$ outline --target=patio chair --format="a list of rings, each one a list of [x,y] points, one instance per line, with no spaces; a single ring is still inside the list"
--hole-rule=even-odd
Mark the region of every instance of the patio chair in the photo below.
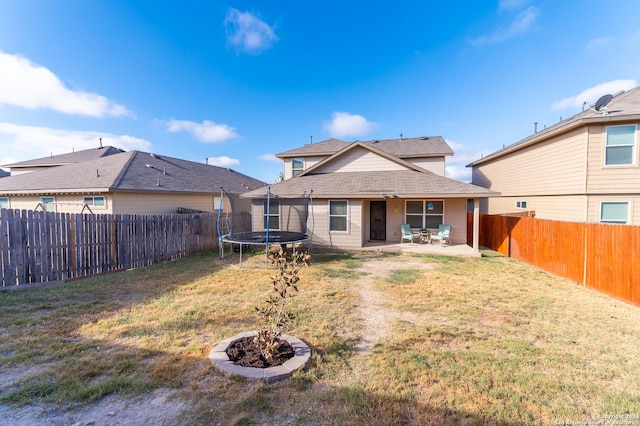
[[[401,243],[405,241],[403,240],[408,240],[412,243],[414,242],[414,238],[420,238],[420,233],[416,232],[412,232],[409,224],[402,224],[401,227],[402,234],[401,239]]]
[[[438,233],[436,234],[431,235],[431,241],[439,241],[440,245],[444,245],[445,240],[448,240],[450,245],[451,241],[451,226],[449,225],[440,224],[438,229]]]

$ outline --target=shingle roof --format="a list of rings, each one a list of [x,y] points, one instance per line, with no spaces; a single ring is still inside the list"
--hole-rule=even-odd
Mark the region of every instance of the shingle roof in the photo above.
[[[409,170],[392,171],[344,172],[298,176],[270,186],[272,195],[282,197],[298,197],[313,190],[313,197],[326,198],[340,197],[345,198],[378,198],[384,196],[396,196],[400,198],[434,197],[447,198],[474,197],[490,197],[499,196],[499,193],[485,188],[461,182],[429,172],[422,172]],[[254,198],[266,197],[266,187],[244,193],[241,197]]]
[[[609,122],[613,123],[632,119],[636,120],[640,119],[640,87],[636,87],[623,93],[614,96],[607,106],[607,115],[588,108],[572,116],[533,134],[504,148],[467,165],[467,168],[484,163],[525,147],[547,139],[557,134],[565,132],[579,126],[597,122]]]
[[[343,149],[352,143],[359,142],[366,144],[370,144],[380,150],[400,158],[406,158],[430,156],[444,156],[453,155],[453,151],[441,136],[424,137],[378,140],[346,142],[336,139],[330,139],[320,142],[312,144],[307,144],[301,147],[275,155],[279,158],[286,158],[302,156],[321,155],[331,155]]]
[[[40,171],[7,177],[0,180],[0,193],[27,193],[98,192],[155,192],[178,193],[218,193],[221,186],[233,193],[241,193],[264,186],[265,183],[233,170],[179,159],[136,151],[131,151],[111,155],[80,163],[45,169]]]
[[[1,167],[6,167],[17,168],[22,167],[55,166],[71,164],[92,160],[103,157],[124,152],[123,150],[110,146],[95,148],[68,153],[57,155],[53,155],[36,159],[30,160],[4,165]]]
[[[9,176],[9,173],[1,169],[0,170],[0,177],[4,177]]]

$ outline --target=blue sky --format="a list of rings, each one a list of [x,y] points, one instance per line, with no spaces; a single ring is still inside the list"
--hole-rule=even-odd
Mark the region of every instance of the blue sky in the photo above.
[[[274,181],[283,167],[273,154],[332,137],[347,141],[442,135],[457,153],[447,159],[447,176],[466,181],[471,177],[464,165],[532,133],[536,121],[539,129],[581,111],[583,102],[595,102],[600,95],[637,86],[640,76],[640,2],[502,0],[498,1],[456,1],[359,2],[239,1],[0,0],[0,164],[95,147],[103,140],[103,144],[144,151],[229,167],[265,181]]]

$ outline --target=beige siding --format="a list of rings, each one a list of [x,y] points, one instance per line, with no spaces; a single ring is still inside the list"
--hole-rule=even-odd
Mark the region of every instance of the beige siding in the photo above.
[[[451,240],[452,244],[466,244],[467,234],[466,236],[467,217],[466,213],[467,203],[467,199],[446,199],[444,205],[444,223],[451,226]]]
[[[588,222],[600,222],[600,212],[601,202],[606,201],[610,201],[629,202],[630,208],[629,225],[640,226],[640,194],[616,194],[618,195],[600,196],[589,196],[588,201]]]
[[[363,246],[363,212],[361,200],[348,200],[348,228],[347,232],[329,232],[329,223],[328,200],[314,199],[314,211],[313,242],[328,246],[342,248],[358,248]],[[311,233],[312,226],[310,217],[309,229]]]
[[[532,196],[572,194],[583,194],[586,188],[587,134],[586,129],[582,128],[529,147],[491,162],[474,167],[472,178],[472,183],[481,186],[490,188],[501,193],[503,197],[516,196]],[[490,206],[498,198],[493,198],[488,201]]]
[[[113,204],[112,209],[113,213],[132,214],[176,214],[178,207],[207,211],[213,211],[214,195],[162,194],[132,193],[116,193],[111,195]]]
[[[347,152],[324,165],[316,171],[323,173],[346,172],[356,172],[378,170],[406,170],[406,167],[370,151],[364,148],[357,147]]]
[[[404,159],[407,161],[422,168],[432,172],[441,176],[445,176],[445,156],[441,157],[417,158]]]
[[[304,168],[305,170],[313,166],[321,161],[327,157],[325,156],[311,156],[307,157],[297,157],[300,158],[304,158]],[[284,175],[285,179],[289,179],[289,178],[293,177],[292,164],[292,158],[286,158],[284,161]]]
[[[605,166],[605,152],[606,126],[602,124],[594,124],[589,127],[589,138],[588,183],[587,192],[590,194],[620,194],[633,193],[640,194],[640,150],[638,146],[638,135],[636,135],[635,165],[629,166]],[[637,124],[640,132],[640,122],[628,124]]]
[[[585,222],[586,218],[586,209],[587,205],[586,196],[582,195],[574,195],[570,196],[548,196],[506,197],[490,198],[488,212],[481,209],[482,213],[497,214],[501,214],[526,211],[535,211],[536,218],[542,219]],[[527,201],[527,209],[520,209],[516,208],[516,201]]]
[[[9,209],[30,210],[35,210],[40,202],[40,198],[44,196],[54,198],[54,211],[60,213],[81,213],[84,205],[83,198],[86,196],[105,196],[105,207],[90,206],[91,212],[98,214],[112,213],[112,200],[111,195],[105,194],[75,194],[73,195],[37,195],[15,196],[9,196]],[[90,213],[86,209],[84,213]]]

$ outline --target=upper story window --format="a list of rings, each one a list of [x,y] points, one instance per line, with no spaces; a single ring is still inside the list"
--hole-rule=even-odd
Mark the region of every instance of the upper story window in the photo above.
[[[602,223],[629,224],[629,202],[602,202],[600,212],[600,222]]]
[[[103,196],[88,196],[83,198],[83,203],[91,207],[105,207],[106,203],[105,202],[105,197]]]
[[[517,208],[522,209],[526,209],[527,207],[527,201],[516,201],[515,206]]]
[[[635,165],[636,139],[636,125],[622,125],[620,126],[606,126],[606,132],[605,155],[605,165]]]
[[[304,171],[304,159],[302,158],[293,158],[292,161],[292,176],[295,176]]]
[[[267,207],[267,200],[264,201],[264,222],[263,224],[265,229],[280,230],[280,215],[279,202],[278,200],[270,199]]]
[[[8,209],[9,207],[9,198],[7,197],[0,197],[0,209]]]

